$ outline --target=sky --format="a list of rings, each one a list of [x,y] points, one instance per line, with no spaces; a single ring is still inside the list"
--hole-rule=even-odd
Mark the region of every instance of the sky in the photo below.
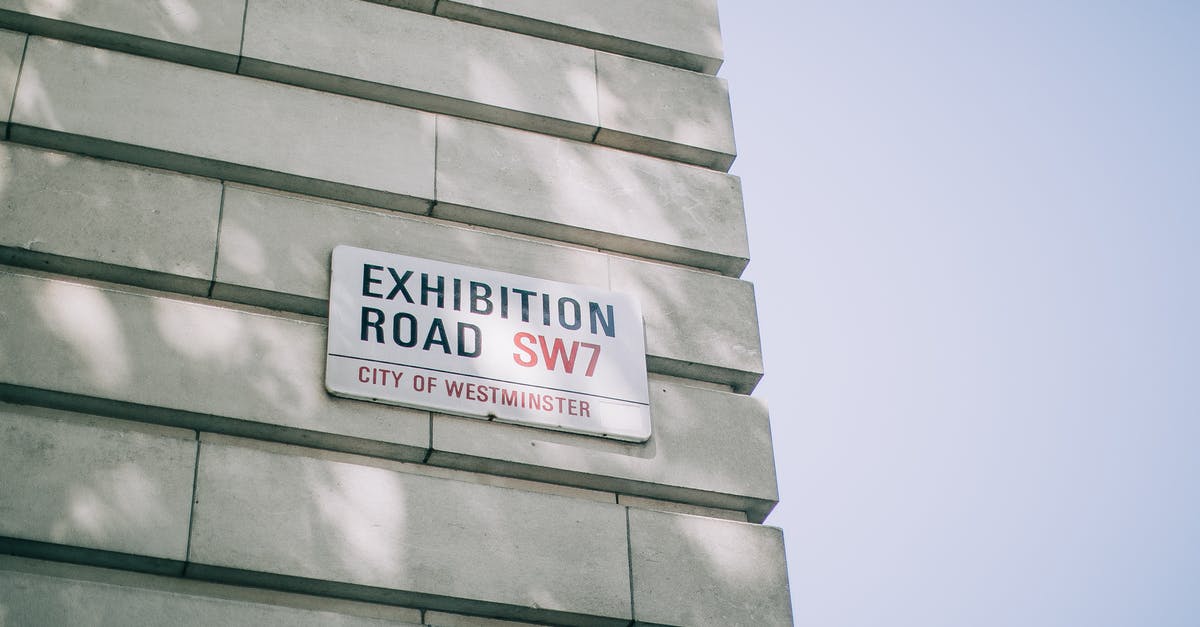
[[[743,179],[752,261],[743,278],[755,283],[767,375],[756,391],[770,406],[781,501],[767,522],[784,529],[795,623],[804,626],[1200,626],[1200,3],[1179,1],[833,2],[722,0],[721,21],[739,155],[732,171]]]

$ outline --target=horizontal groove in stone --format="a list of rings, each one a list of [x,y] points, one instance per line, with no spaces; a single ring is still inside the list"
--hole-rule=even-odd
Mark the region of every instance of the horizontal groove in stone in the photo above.
[[[629,508],[631,574],[636,624],[659,625],[750,625],[766,627],[787,627],[792,625],[782,531],[778,528],[697,516],[675,514],[637,508]]]
[[[227,186],[213,297],[323,316],[329,289],[328,259],[334,247],[342,244],[574,283],[579,283],[630,294],[641,301],[647,329],[647,351],[663,374],[699,374],[713,377],[692,377],[735,386],[740,391],[748,391],[761,376],[762,368],[753,295],[748,282],[692,270],[607,256],[596,252],[404,216],[381,213],[236,186]]]
[[[425,458],[428,449],[308,430],[274,426],[227,416],[212,415],[158,406],[140,404],[43,388],[0,383],[0,401],[90,414],[124,420],[132,420],[153,424],[308,447],[406,462],[418,462]]]
[[[126,570],[159,575],[178,576],[183,574],[185,563],[181,561],[59,544],[40,542],[0,536],[0,554]]]
[[[445,610],[460,613],[472,613],[489,618],[521,620],[537,620],[539,624],[586,627],[595,626],[625,627],[631,623],[626,619],[610,619],[589,615],[527,607],[480,602],[467,599],[324,580],[189,563],[183,576],[200,581],[259,588],[353,601],[408,607],[423,607],[432,611]]]
[[[421,610],[255,588],[233,586],[179,577],[10,556],[0,556],[0,606],[5,607],[8,625],[155,625],[170,617],[170,624],[179,627],[199,627],[213,625],[254,625],[258,627],[418,627],[421,623]]]
[[[0,168],[5,180],[0,203],[0,262],[198,295],[205,294],[211,281],[222,186],[218,181],[116,162],[101,160],[0,141]]]
[[[586,0],[571,2],[543,2],[536,0],[521,2],[489,0],[440,0],[435,7],[436,15],[577,45],[714,75],[721,66],[723,55],[715,2],[701,0],[660,2],[611,1],[599,3]],[[622,12],[629,18],[622,24]]]
[[[141,35],[126,31],[122,31],[0,8],[0,26],[35,35],[70,41],[86,45],[226,72],[234,72],[238,64],[237,46],[226,52]],[[0,7],[13,2],[4,1]],[[80,3],[86,6],[94,3]],[[133,7],[137,3],[128,3]]]
[[[248,5],[241,72],[271,78],[278,76],[317,88],[335,91],[354,90],[355,95],[551,133],[589,141],[597,127],[597,94],[594,53],[590,50],[408,11],[398,11],[358,0],[252,0]]]
[[[338,94],[436,113],[450,115],[582,141],[591,141],[599,129],[594,125],[580,124],[522,111],[486,105],[463,99],[435,95],[413,89],[376,83],[249,58],[243,58],[238,74]],[[686,152],[686,147],[681,150],[663,150],[657,153],[637,150],[633,151],[668,158],[674,153]],[[709,161],[701,160],[697,165],[706,165]]]
[[[122,361],[105,355],[87,355],[82,362],[61,348],[63,339],[37,325],[14,326],[9,336],[0,335],[0,347],[14,354],[30,351],[22,347],[32,342],[42,347],[23,368],[0,371],[0,397],[4,400],[405,461],[425,461],[429,447],[429,420],[434,420],[435,454],[427,461],[436,465],[590,489],[605,490],[746,511],[752,518],[763,519],[777,500],[767,413],[759,401],[750,397],[651,378],[654,433],[648,445],[631,445],[582,436],[446,416],[326,396],[318,367],[303,365],[323,361],[323,325],[219,308],[219,302],[190,303],[36,276],[0,272],[0,287],[13,282],[27,287],[4,291],[12,319],[35,320],[50,313],[22,315],[28,295],[47,290],[60,300],[77,303],[80,314],[106,305],[126,321],[139,319],[154,311],[188,316],[189,342],[211,343],[222,351],[232,349],[234,338],[257,332],[295,340],[305,335],[308,348],[280,362],[269,349],[254,368],[234,357],[216,376],[203,355],[177,357],[148,372],[141,393],[95,382],[100,367],[121,377]],[[298,395],[274,414],[274,404],[257,398],[253,386],[233,396],[246,401],[221,400],[228,392],[206,392],[224,380],[254,380],[256,371],[280,369]],[[168,358],[180,349],[153,333],[160,324],[142,322],[137,354]],[[407,430],[383,437],[370,414]],[[695,443],[696,430],[676,425],[707,424],[703,446]],[[65,371],[53,364],[64,359],[82,365]],[[312,416],[313,403],[332,408]],[[186,387],[170,391],[173,380],[187,381]],[[529,441],[542,441],[544,448],[531,451]],[[244,383],[220,388],[228,391],[246,388]],[[704,467],[700,476],[686,469]]]
[[[721,78],[668,68],[652,63],[604,53],[596,53],[596,64],[600,131],[594,139],[596,143],[685,162],[722,171],[728,171],[736,156],[731,107],[727,82]]]
[[[191,68],[174,71],[165,62],[33,37],[23,66],[28,78],[18,91],[9,137],[14,141],[413,213],[433,212],[449,219],[717,271],[736,277],[745,266],[748,256],[739,180],[727,174],[613,149],[490,124],[445,116],[437,131],[439,146],[434,164],[433,116],[423,112],[250,78]],[[274,144],[297,145],[292,138],[309,129],[301,151],[276,150]],[[336,122],[325,128],[300,119],[329,113]],[[152,82],[160,104],[141,102]],[[212,133],[186,133],[187,125],[207,125]],[[75,101],[70,109],[55,107],[60,95]],[[104,102],[105,115],[86,114]],[[73,86],[87,74],[86,91]]]
[[[228,73],[235,73],[344,95],[462,117],[589,142],[727,172],[734,158],[731,150],[714,149],[705,139],[695,144],[664,139],[651,132],[640,136],[619,125],[608,129],[596,115],[596,74],[589,48],[628,54],[603,43],[616,40],[583,34],[584,41],[568,41],[504,27],[504,36],[517,41],[490,47],[503,53],[514,47],[560,46],[567,52],[551,51],[530,52],[516,58],[543,60],[588,53],[587,69],[580,68],[573,76],[559,77],[537,68],[524,80],[534,87],[571,81],[592,93],[575,95],[580,112],[568,115],[537,111],[550,97],[529,95],[530,88],[515,89],[512,83],[495,90],[500,101],[481,93],[474,85],[495,79],[495,73],[515,64],[493,66],[486,74],[459,79],[469,88],[422,87],[421,80],[382,82],[355,75],[355,70],[338,67],[329,54],[317,56],[323,63],[285,62],[281,59],[260,58],[254,44],[281,28],[281,21],[268,15],[262,33],[255,29],[262,22],[248,21],[243,54],[239,55],[240,29],[235,38],[216,49],[203,47],[208,39],[168,33],[174,27],[139,14],[122,20],[109,16],[58,14],[18,5],[5,9],[0,1],[0,26],[31,34]],[[497,38],[488,33],[495,24],[481,23],[472,16],[462,20],[424,15],[420,9],[399,15],[375,14],[398,22],[432,20],[443,23],[456,33],[432,39],[432,46],[444,41],[461,44],[447,47],[447,54],[459,53],[464,36],[459,30],[476,29],[487,38]],[[621,106],[642,119],[663,117],[661,112],[634,99]],[[703,110],[704,117],[722,116],[719,133],[732,133],[727,103],[711,111]],[[680,92],[677,104],[695,111],[698,103],[710,108],[707,99]],[[343,8],[320,6],[321,14],[365,12],[356,0]],[[657,72],[688,81],[691,73],[666,65]],[[281,50],[294,54],[314,47],[310,38],[302,46],[285,41]],[[360,38],[348,45],[334,45],[334,52],[367,45],[374,40]],[[241,28],[241,2],[237,2],[237,24],[219,25],[230,33]],[[524,104],[499,104],[514,93],[527,94]],[[251,0],[249,18],[261,6],[270,7],[273,0]],[[398,43],[377,37],[382,50],[392,50]],[[495,55],[479,55],[481,62],[496,63]],[[624,47],[656,49],[626,40]],[[375,62],[375,68],[396,67],[396,63]],[[610,87],[622,83],[619,74],[609,81]],[[298,13],[295,7],[286,7],[283,16]],[[358,54],[375,60],[377,54]],[[440,56],[435,62],[450,62]],[[630,95],[640,90],[626,89]],[[603,44],[588,47],[587,42]],[[700,126],[711,127],[711,120]],[[228,14],[223,5],[219,13]],[[669,57],[675,53],[662,49]]]
[[[185,559],[193,473],[196,457],[196,436],[194,432],[38,407],[0,403],[0,524],[0,536],[54,545],[68,545],[116,554],[135,554],[154,559],[179,562]]]
[[[179,419],[189,426],[203,426],[208,419],[213,429],[258,434],[340,448],[376,447],[392,451],[390,456],[420,460],[429,444],[429,413],[330,397],[323,388],[325,329],[323,324],[96,285],[3,270],[0,274],[4,324],[0,326],[0,355],[22,355],[20,362],[0,360],[0,381],[16,389],[38,389],[77,397],[112,400],[133,407],[150,407],[164,421]]]
[[[366,189],[390,196],[429,199],[433,194],[434,115],[400,107],[38,37],[30,37],[13,111],[12,123],[56,133],[147,149],[169,155],[185,155],[204,163],[235,164],[260,176],[273,172],[307,181],[318,181],[349,189]],[[231,173],[218,170],[199,174],[229,177]],[[163,164],[176,170],[197,165],[188,162],[181,165]],[[125,160],[135,155],[106,155]]]
[[[248,577],[240,582],[401,604],[576,624],[583,622],[629,622],[627,539],[622,506],[481,485],[226,443],[201,443],[188,571],[195,576],[210,568],[223,570],[216,577]],[[267,485],[244,481],[244,476],[271,476],[275,479]],[[351,559],[329,560],[327,555],[347,556]]]
[[[257,185],[330,199],[379,207],[408,213],[429,214],[430,200],[282,172],[115,141],[16,124],[10,124],[9,141],[101,158],[171,170],[192,175]]]
[[[326,316],[330,251],[340,243],[627,292],[641,300],[648,330],[648,358],[657,372],[735,386],[738,391],[749,391],[762,373],[752,292],[748,283],[689,269],[610,256],[594,250],[437,221],[236,185],[224,185],[219,248],[216,240],[222,187],[219,181],[0,141],[0,161],[13,176],[0,209],[9,228],[0,233],[0,263],[319,316]],[[17,127],[16,137],[62,147],[64,137],[53,132]],[[112,155],[120,146],[91,142],[93,152]]]
[[[432,210],[434,216],[566,241],[634,255],[739,275],[749,258],[740,178],[707,169],[520,130],[456,118],[439,119],[436,176],[437,201]]]

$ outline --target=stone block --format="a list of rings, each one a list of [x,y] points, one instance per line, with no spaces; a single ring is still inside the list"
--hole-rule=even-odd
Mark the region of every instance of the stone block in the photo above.
[[[0,29],[0,132],[6,132],[17,81],[24,53],[27,35]]]
[[[722,626],[728,625],[791,626],[792,622],[782,532],[773,527],[631,508],[628,513],[635,617],[635,624],[657,625]]]
[[[436,5],[436,14],[489,26],[561,41],[714,75],[721,65],[723,54],[716,0],[658,0],[652,3],[633,0],[610,0],[604,3],[585,0],[558,0],[554,2],[539,0],[443,0]]]
[[[214,297],[316,314],[325,315],[329,290],[330,256],[335,245],[343,244],[567,282],[581,283],[608,289],[607,259],[602,255],[580,249],[494,233],[438,221],[231,185],[225,191]]]
[[[99,402],[99,412],[129,413],[141,419],[402,459],[423,459],[429,442],[429,415],[425,412],[331,397],[324,391],[325,326],[310,320],[260,313],[192,301],[26,273],[0,271],[0,383],[10,387],[4,396],[70,405]]]
[[[375,616],[354,615],[364,604],[252,589],[237,590],[223,585],[62,563],[40,561],[0,555],[0,615],[11,625],[86,625],[100,627],[126,627],[168,624],[179,627],[198,627],[214,625],[252,625],[264,627],[400,627],[421,625],[420,611],[403,608],[370,608]]]
[[[46,269],[200,295],[208,293],[216,251],[217,224],[221,200],[221,187],[218,181],[40,149],[0,141],[0,224],[0,262]]]
[[[100,550],[183,562],[186,552],[197,444],[195,432],[34,407],[0,403],[0,535],[8,538]]]
[[[206,0],[202,2],[131,2],[119,0],[91,0],[83,3],[73,0],[0,0],[0,25],[31,33],[228,71],[236,69],[241,39],[245,0]]]
[[[732,275],[739,275],[749,257],[740,185],[738,178],[707,169],[555,137],[444,116],[439,121],[434,216],[535,235],[630,254],[716,270]]]
[[[634,294],[642,304],[646,328],[648,364],[654,372],[729,384],[738,392],[750,393],[762,377],[763,366],[753,285],[748,282],[697,271],[613,257],[610,264],[610,290]]]
[[[686,162],[727,172],[736,156],[728,87],[724,79],[621,56],[598,52],[596,57],[599,103],[600,129],[595,138],[595,143]]]
[[[10,137],[17,141],[197,174],[407,211],[425,212],[433,195],[434,115],[427,113],[260,80],[32,36],[15,102]]]
[[[254,0],[248,3],[241,73],[339,93],[590,141],[597,128],[597,102],[594,52],[587,49],[419,13],[399,10],[357,0]]]
[[[662,377],[650,376],[652,435],[646,444],[632,444],[571,434],[434,414],[430,463],[669,500],[747,512],[751,519],[763,520],[778,499],[768,416],[763,402],[751,397],[690,386]]]
[[[627,624],[630,617],[626,522],[621,506],[493,487],[399,472],[365,459],[362,464],[264,450],[248,440],[243,445],[206,441],[201,444],[188,574],[195,577],[274,587],[292,587],[344,597],[426,607],[431,609],[564,624]],[[245,477],[271,477],[271,481],[247,481]]]

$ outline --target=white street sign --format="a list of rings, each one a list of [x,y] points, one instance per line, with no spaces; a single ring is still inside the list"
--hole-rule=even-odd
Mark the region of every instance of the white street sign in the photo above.
[[[333,250],[330,295],[326,388],[336,395],[642,443],[651,436],[643,324],[639,304],[630,296],[599,289],[342,245]]]

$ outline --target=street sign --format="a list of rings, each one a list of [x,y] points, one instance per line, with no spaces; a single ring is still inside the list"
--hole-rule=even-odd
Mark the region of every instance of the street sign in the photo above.
[[[630,296],[592,287],[547,280],[342,245],[333,250],[330,288],[326,388],[335,395],[642,443],[650,437],[650,420],[643,323],[639,304]]]

